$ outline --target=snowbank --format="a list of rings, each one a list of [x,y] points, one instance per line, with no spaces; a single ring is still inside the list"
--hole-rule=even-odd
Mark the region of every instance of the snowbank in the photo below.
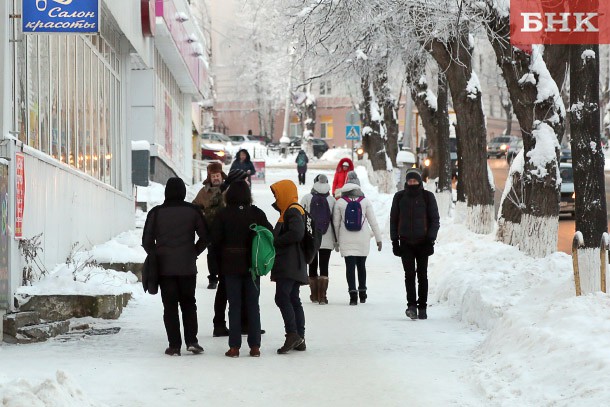
[[[351,160],[352,154],[351,149],[343,148],[331,148],[322,155],[319,160],[321,161],[325,161],[337,163],[343,158],[350,158]]]
[[[111,240],[102,244],[94,246],[91,250],[77,254],[76,259],[83,259],[91,258],[95,260],[99,263],[143,263],[146,257],[146,253],[141,246],[142,238],[142,229],[137,229],[122,233]]]
[[[57,371],[55,379],[48,379],[39,384],[34,384],[24,379],[3,382],[0,381],[0,399],[3,407],[43,407],[47,406],[68,407],[102,407],[102,404],[90,400],[72,380],[62,371]]]

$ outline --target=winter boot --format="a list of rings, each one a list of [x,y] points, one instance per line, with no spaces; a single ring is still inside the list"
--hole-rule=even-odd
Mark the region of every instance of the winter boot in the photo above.
[[[305,351],[306,349],[306,345],[305,340],[303,337],[303,342],[299,345],[294,348],[294,350],[299,351]]]
[[[171,356],[179,356],[181,355],[180,350],[179,348],[175,348],[169,347],[165,350],[165,354]]]
[[[359,290],[359,295],[360,303],[365,303],[367,299],[367,295],[366,290]]]
[[[254,346],[250,348],[250,352],[249,353],[251,357],[260,357],[261,353],[260,352],[260,347]]]
[[[229,331],[226,325],[217,325],[219,326],[214,326],[213,333],[213,337],[222,337],[229,336]]]
[[[318,296],[319,304],[328,304],[327,293],[327,292],[329,281],[328,277],[319,277],[318,282]]]
[[[407,310],[405,312],[406,316],[413,320],[415,320],[418,318],[417,313],[417,308],[414,306],[408,306]]]
[[[285,354],[292,350],[303,342],[303,339],[296,333],[289,333],[285,335],[286,337],[284,345],[280,348],[277,351],[278,354]]]
[[[350,297],[350,301],[349,305],[357,305],[358,303],[358,293],[355,291],[350,291],[349,293]]]
[[[420,308],[418,308],[418,319],[422,320],[426,320],[427,319],[427,315],[426,308],[424,307]]]
[[[204,352],[204,349],[197,343],[193,343],[195,344],[191,344],[187,345],[187,351],[189,351],[193,353],[194,354],[199,354]]]
[[[318,302],[318,284],[319,282],[318,277],[309,277],[309,284],[311,292],[310,299],[313,303]]]
[[[225,351],[225,356],[233,358],[235,358],[239,357],[239,348],[235,347],[230,347],[230,348],[226,353]]]

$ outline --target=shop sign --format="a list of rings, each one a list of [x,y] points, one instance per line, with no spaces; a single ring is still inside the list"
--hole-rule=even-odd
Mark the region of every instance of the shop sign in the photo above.
[[[48,33],[99,33],[100,9],[100,0],[22,0],[22,29],[25,34]]]
[[[0,163],[0,191],[1,213],[0,242],[0,309],[8,307],[10,303],[9,300],[9,284],[8,261],[8,243],[9,239],[8,228],[8,185],[9,173],[8,166]]]
[[[23,237],[23,221],[25,197],[25,157],[23,153],[16,153],[15,161],[16,169],[16,183],[15,206],[16,210],[15,233],[15,238],[19,239]]]

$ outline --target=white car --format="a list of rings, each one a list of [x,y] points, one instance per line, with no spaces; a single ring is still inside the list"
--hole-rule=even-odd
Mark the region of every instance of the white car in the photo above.
[[[265,144],[256,136],[248,135],[237,134],[233,134],[235,135],[230,135],[228,136],[230,140],[233,144],[238,145],[245,143],[261,144]]]

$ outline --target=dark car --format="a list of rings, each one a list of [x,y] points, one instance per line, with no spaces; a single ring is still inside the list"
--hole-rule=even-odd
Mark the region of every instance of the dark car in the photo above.
[[[561,192],[560,207],[560,214],[567,213],[574,217],[575,213],[575,195],[574,186],[573,171],[572,164],[561,162],[560,165],[560,176],[562,182],[560,192]]]
[[[315,138],[312,139],[313,151],[315,157],[320,158],[329,148],[328,144],[322,139]],[[290,139],[289,147],[289,151],[295,152],[301,149],[302,141],[302,137],[294,137]]]
[[[487,159],[494,155],[496,158],[500,158],[506,155],[509,146],[511,142],[517,141],[517,138],[513,136],[500,136],[492,139],[487,145]]]
[[[567,146],[562,146],[560,156],[560,162],[565,163],[571,163],[572,161],[571,147],[569,145]]]
[[[506,154],[506,158],[508,165],[512,165],[512,163],[514,159],[522,148],[523,148],[523,139],[517,139],[510,143],[507,148]]]

